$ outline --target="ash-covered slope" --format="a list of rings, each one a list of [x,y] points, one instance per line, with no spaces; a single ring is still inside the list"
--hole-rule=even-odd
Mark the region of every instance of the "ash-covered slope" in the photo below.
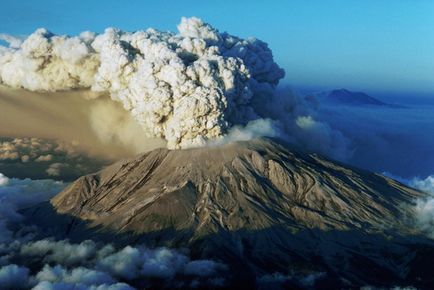
[[[157,245],[190,247],[194,255],[228,261],[243,261],[243,271],[250,271],[254,274],[278,271],[284,273],[297,271],[326,272],[329,278],[335,274],[334,283],[342,283],[342,276],[351,286],[386,281],[397,283],[414,280],[412,262],[419,255],[412,241],[406,237],[416,234],[411,226],[412,202],[423,194],[382,176],[338,164],[317,156],[296,152],[280,142],[269,139],[259,139],[251,141],[230,144],[219,147],[176,150],[158,149],[129,160],[120,162],[105,169],[98,173],[80,178],[50,201],[58,213],[70,215],[86,221],[97,228],[125,234],[133,239],[142,237],[141,242]]]
[[[51,201],[59,213],[67,213],[119,231],[132,231],[136,233],[143,233],[171,228],[177,230],[190,230],[197,237],[222,230],[257,230],[279,225],[291,228],[348,229],[354,228],[369,231],[400,226],[404,213],[401,204],[410,202],[421,194],[382,176],[348,168],[314,155],[309,156],[292,152],[280,144],[267,139],[260,139],[248,142],[240,142],[219,147],[176,150],[158,149],[142,155],[135,159],[120,162],[98,173],[81,178]]]

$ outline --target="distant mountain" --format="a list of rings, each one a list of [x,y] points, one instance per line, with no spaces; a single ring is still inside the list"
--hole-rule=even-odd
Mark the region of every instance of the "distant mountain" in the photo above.
[[[354,92],[344,89],[331,90],[333,91],[322,92],[314,95],[321,101],[324,101],[328,103],[347,105],[364,105],[385,106],[390,106],[390,104],[385,103],[362,92]]]
[[[154,246],[188,247],[193,256],[219,260],[230,266],[234,281],[241,289],[254,288],[255,278],[268,273],[280,272],[311,276],[318,274],[323,278],[308,287],[288,279],[286,289],[357,289],[365,285],[413,285],[421,289],[434,282],[434,271],[430,266],[434,256],[434,244],[419,234],[411,224],[415,200],[425,195],[386,177],[333,162],[317,155],[298,152],[285,143],[271,139],[259,139],[216,147],[176,150],[158,149],[129,160],[119,162],[97,173],[80,178],[51,200],[47,206],[68,219],[64,228],[60,223],[61,219],[52,216],[42,208],[29,211],[36,215],[31,220],[57,221],[56,230],[62,230],[73,238],[74,233],[86,239],[80,224],[85,222],[98,232],[112,232],[116,241],[125,239]],[[97,235],[90,233],[91,239]]]

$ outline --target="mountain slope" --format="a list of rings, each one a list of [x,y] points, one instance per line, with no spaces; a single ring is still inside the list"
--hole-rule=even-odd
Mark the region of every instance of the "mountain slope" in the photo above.
[[[189,247],[195,256],[222,260],[236,269],[257,275],[278,271],[284,273],[298,271],[309,273],[326,272],[333,282],[326,285],[342,286],[344,280],[352,286],[372,283],[416,281],[415,266],[410,266],[415,259],[420,257],[418,243],[431,243],[423,239],[415,239],[411,219],[414,200],[424,195],[386,177],[332,162],[319,156],[300,153],[277,141],[268,138],[244,142],[239,142],[218,147],[170,151],[165,149],[157,149],[133,159],[119,162],[97,173],[80,178],[52,200],[51,204],[58,213],[86,221],[92,227],[155,246]],[[423,279],[432,279],[429,272]],[[426,280],[418,280],[421,286]]]
[[[267,140],[256,140],[252,142],[243,142],[212,148],[202,148],[178,151],[159,149],[143,155],[133,160],[119,163],[96,174],[83,177],[53,199],[52,203],[59,212],[71,214],[117,230],[140,233],[164,229],[170,226],[177,230],[192,229],[196,235],[206,232],[215,232],[219,230],[260,229],[277,224],[295,228],[304,227],[326,229],[340,229],[361,228],[367,231],[385,227],[398,227],[400,218],[404,214],[399,207],[404,202],[409,203],[420,194],[384,177],[343,167],[316,156],[304,156],[289,151],[281,145]]]
[[[383,102],[362,92],[355,92],[349,91],[345,89],[337,89],[331,91],[323,92],[315,94],[319,99],[319,100],[327,103],[334,104],[352,106],[362,106],[366,105],[379,106],[393,106]]]

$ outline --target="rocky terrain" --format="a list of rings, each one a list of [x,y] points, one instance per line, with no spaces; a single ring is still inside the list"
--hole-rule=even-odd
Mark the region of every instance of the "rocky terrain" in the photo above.
[[[299,275],[319,278],[310,284],[295,283],[289,278],[284,281],[289,288],[350,288],[368,285],[414,285],[422,289],[434,281],[433,271],[425,269],[434,256],[433,243],[418,232],[413,221],[415,200],[424,194],[386,177],[333,162],[317,155],[301,153],[280,141],[269,139],[258,139],[221,146],[180,150],[158,149],[128,160],[121,161],[97,173],[80,178],[46,204],[27,211],[41,221],[53,220],[53,215],[61,215],[57,228],[70,237],[109,236],[119,242],[138,242],[153,246],[188,247],[194,257],[218,259],[233,269],[233,281],[249,288],[259,284],[263,276],[278,272],[290,277]],[[48,208],[55,209],[49,215]]]

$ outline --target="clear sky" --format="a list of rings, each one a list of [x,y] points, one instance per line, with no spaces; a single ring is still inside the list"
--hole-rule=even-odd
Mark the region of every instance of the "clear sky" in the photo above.
[[[1,0],[0,19],[0,32],[12,34],[29,34],[39,27],[44,27],[58,34],[75,34],[84,30],[89,30],[99,32],[110,26],[132,31],[152,27],[162,30],[175,30],[181,16],[197,16],[210,23],[221,31],[244,37],[253,36],[268,42],[274,53],[276,60],[285,69],[287,74],[285,81],[295,87],[323,89],[341,87],[356,90],[427,94],[434,97],[434,0],[346,0],[228,1],[194,1],[190,0],[176,1],[155,0],[151,1],[123,1],[115,0],[95,1],[87,0],[83,1],[45,0],[33,1]]]

